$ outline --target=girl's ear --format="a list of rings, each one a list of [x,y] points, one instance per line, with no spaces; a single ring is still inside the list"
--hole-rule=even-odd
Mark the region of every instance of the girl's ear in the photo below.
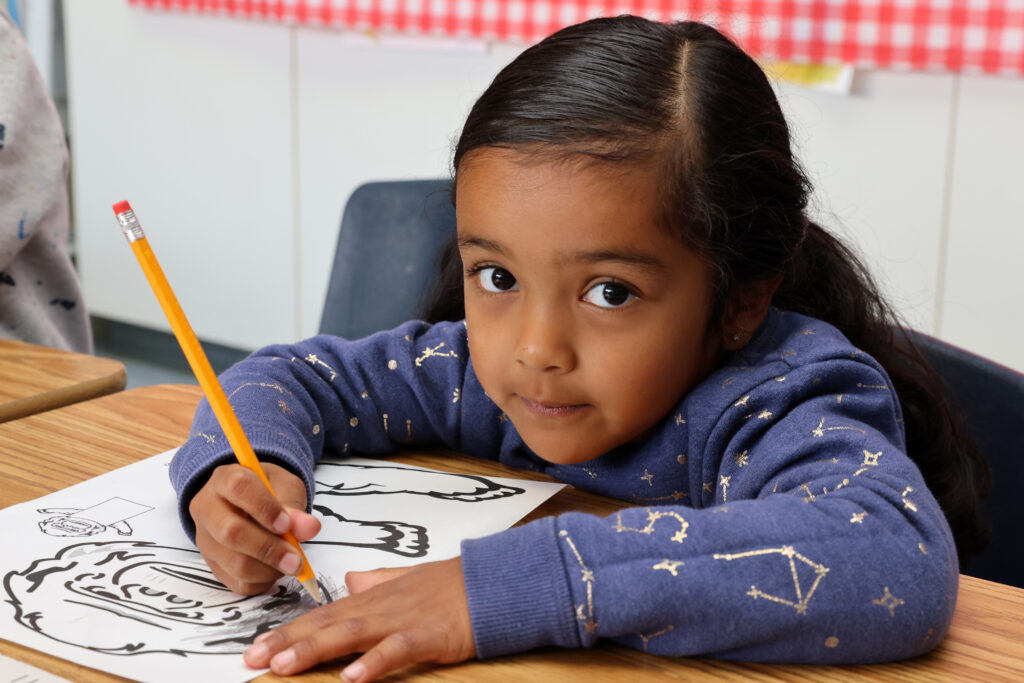
[[[782,274],[772,278],[741,283],[736,286],[727,304],[721,327],[724,338],[722,343],[724,350],[733,351],[741,349],[748,343],[756,330],[760,327],[770,308],[773,296],[782,281]]]

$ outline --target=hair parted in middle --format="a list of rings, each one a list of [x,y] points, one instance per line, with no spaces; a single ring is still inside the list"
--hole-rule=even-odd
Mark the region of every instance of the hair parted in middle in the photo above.
[[[718,333],[731,294],[744,283],[781,278],[772,305],[823,320],[835,326],[858,348],[875,357],[889,373],[904,410],[909,455],[914,459],[950,521],[961,554],[980,551],[988,538],[977,510],[989,478],[986,462],[944,399],[941,381],[916,348],[864,264],[851,248],[809,219],[805,213],[812,187],[792,152],[788,125],[771,84],[759,65],[729,38],[710,26],[690,20],[666,24],[626,15],[595,19],[562,29],[527,49],[501,70],[471,109],[453,152],[453,178],[479,149],[512,149],[538,161],[563,160],[580,163],[653,164],[662,170],[658,195],[664,226],[705,259],[712,271],[713,297],[708,333]],[[462,268],[454,236],[441,255],[439,275],[421,311],[426,322],[464,318]]]

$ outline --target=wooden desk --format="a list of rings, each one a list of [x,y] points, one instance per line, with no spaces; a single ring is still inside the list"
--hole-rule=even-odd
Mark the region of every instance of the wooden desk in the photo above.
[[[11,340],[0,339],[0,423],[122,390],[126,383],[125,368],[119,361]]]
[[[416,666],[386,680],[422,679],[450,681],[586,680],[590,683],[627,680],[850,680],[1024,680],[1024,590],[961,575],[959,601],[949,635],[935,651],[918,659],[884,665],[839,667],[729,663],[706,658],[675,659],[650,655],[606,643],[590,650],[543,650],[482,662],[475,661],[447,667]],[[186,437],[192,414],[201,396],[198,386],[160,385],[122,392],[0,425],[0,507],[29,500],[179,445]],[[417,452],[395,456],[394,460],[448,471],[538,479],[544,475],[510,470],[494,463],[446,453]],[[2,640],[0,652],[76,681],[113,681],[121,679]],[[580,510],[608,514],[623,504],[577,490],[563,490],[539,509],[533,516]],[[285,680],[337,682],[341,664],[334,663]],[[283,680],[267,673],[259,681]]]

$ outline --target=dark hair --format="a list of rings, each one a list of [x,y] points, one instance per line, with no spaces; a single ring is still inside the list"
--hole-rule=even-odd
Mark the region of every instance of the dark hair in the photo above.
[[[715,296],[712,325],[718,324],[729,296],[737,284],[783,276],[772,304],[829,322],[845,334],[854,345],[875,357],[888,371],[903,407],[908,450],[945,512],[962,556],[983,550],[987,537],[979,515],[979,500],[988,484],[988,465],[946,403],[941,380],[920,354],[860,259],[841,241],[805,217],[811,186],[792,153],[788,126],[769,82],[760,67],[734,43],[713,28],[695,21],[664,24],[629,16],[593,20],[563,29],[523,52],[499,73],[472,108],[453,153],[454,174],[467,154],[480,148],[514,148],[562,158],[589,158],[609,162],[660,163],[665,170],[660,194],[665,223],[712,265]],[[442,258],[441,272],[422,314],[427,321],[463,318],[461,262],[453,239]]]

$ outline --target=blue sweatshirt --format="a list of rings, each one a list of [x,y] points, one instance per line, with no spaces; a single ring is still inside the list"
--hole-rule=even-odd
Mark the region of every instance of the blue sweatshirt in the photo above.
[[[544,646],[587,647],[604,638],[654,653],[750,660],[823,663],[870,663],[912,657],[934,648],[944,636],[953,614],[958,582],[956,551],[948,523],[906,452],[900,407],[888,376],[875,360],[855,348],[832,326],[800,315],[773,310],[750,343],[694,389],[643,439],[579,465],[553,465],[531,453],[506,417],[484,393],[469,357],[465,324],[414,322],[353,342],[323,335],[295,344],[266,347],[229,370],[220,378],[257,454],[292,468],[314,492],[313,468],[323,452],[378,454],[409,447],[442,446],[516,467],[542,471],[573,486],[636,503],[608,517],[577,513],[551,517],[462,544],[462,566],[478,656],[489,657]],[[205,400],[197,412],[189,439],[172,462],[170,476],[179,495],[182,524],[195,537],[187,503],[215,466],[234,459]]]

